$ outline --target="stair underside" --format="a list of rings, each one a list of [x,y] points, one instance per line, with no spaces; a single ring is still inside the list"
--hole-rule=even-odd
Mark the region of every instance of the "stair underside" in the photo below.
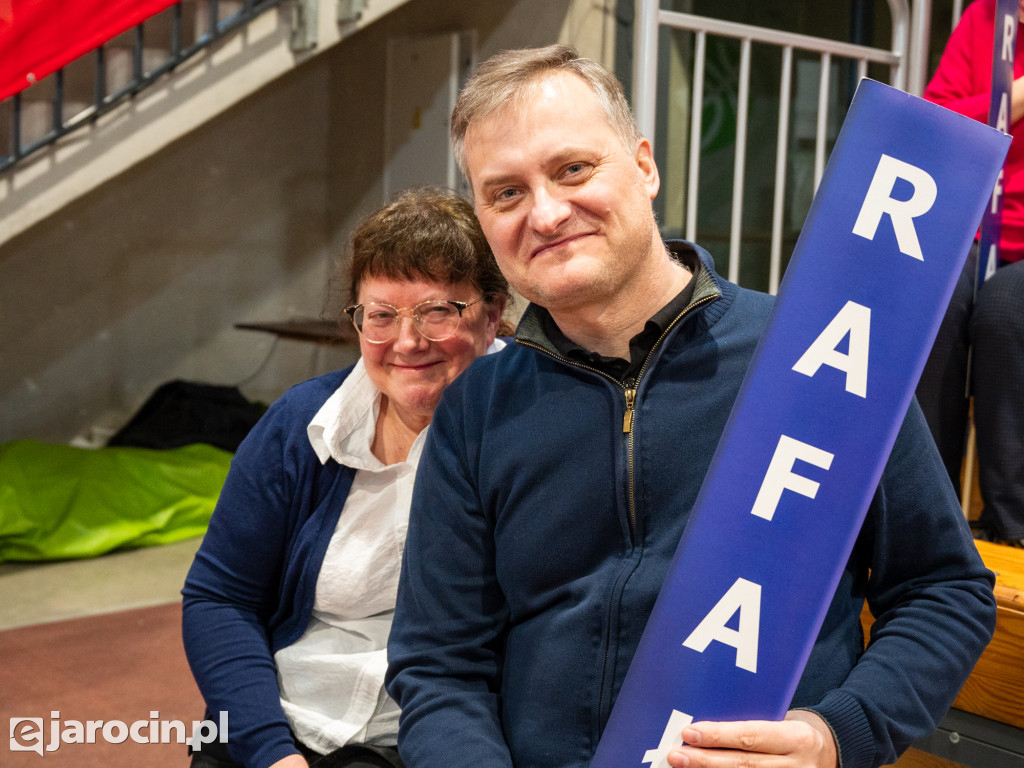
[[[53,145],[34,153],[0,176],[0,245],[221,113],[280,76],[404,4],[407,0],[372,0],[356,21],[339,24],[335,19],[336,0],[319,0],[316,48],[296,54],[290,47],[291,29],[289,6],[285,5],[257,17],[245,29],[222,40],[181,65],[177,70],[91,123],[64,136]]]

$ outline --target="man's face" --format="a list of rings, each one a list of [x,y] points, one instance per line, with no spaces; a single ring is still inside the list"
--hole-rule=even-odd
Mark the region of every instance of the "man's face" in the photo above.
[[[569,73],[551,73],[534,83],[517,108],[507,106],[471,125],[465,137],[466,162],[479,220],[502,271],[518,293],[554,312],[599,306],[624,288],[651,254],[657,232],[650,202],[658,191],[659,179],[648,142],[644,139],[634,152],[626,148],[606,118],[593,91],[583,80]]]

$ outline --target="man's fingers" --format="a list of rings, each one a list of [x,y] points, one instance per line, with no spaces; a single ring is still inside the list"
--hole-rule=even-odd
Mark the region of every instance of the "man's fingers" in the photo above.
[[[682,731],[683,747],[670,754],[668,763],[675,768],[699,768],[715,766],[814,766],[818,768],[834,768],[837,764],[835,748],[831,733],[818,715],[808,712],[791,712],[785,721],[696,722],[689,725]]]
[[[726,749],[734,749],[747,752],[761,752],[773,754],[782,754],[788,752],[786,734],[778,732],[783,723],[767,721],[743,721],[739,722],[705,722],[693,723],[683,731],[684,743],[705,748]]]

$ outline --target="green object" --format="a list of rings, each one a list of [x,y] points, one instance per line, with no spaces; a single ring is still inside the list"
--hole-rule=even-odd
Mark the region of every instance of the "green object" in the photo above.
[[[0,443],[0,562],[88,558],[118,549],[130,549],[178,541],[205,533],[233,454],[201,443],[167,450],[120,447],[94,450],[29,441]]]

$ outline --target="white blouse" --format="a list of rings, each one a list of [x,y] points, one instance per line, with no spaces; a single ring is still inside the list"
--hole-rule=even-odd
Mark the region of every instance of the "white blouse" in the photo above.
[[[397,743],[399,709],[382,688],[387,665],[386,644],[392,622],[415,473],[428,429],[417,435],[405,462],[385,466],[371,452],[382,395],[371,382],[361,359],[339,388],[324,404],[306,428],[310,442],[322,464],[332,459],[357,471],[319,573],[311,621],[299,641],[275,653],[283,710],[299,741],[325,754],[350,742],[390,745]],[[498,351],[505,343],[497,339],[486,353]]]

